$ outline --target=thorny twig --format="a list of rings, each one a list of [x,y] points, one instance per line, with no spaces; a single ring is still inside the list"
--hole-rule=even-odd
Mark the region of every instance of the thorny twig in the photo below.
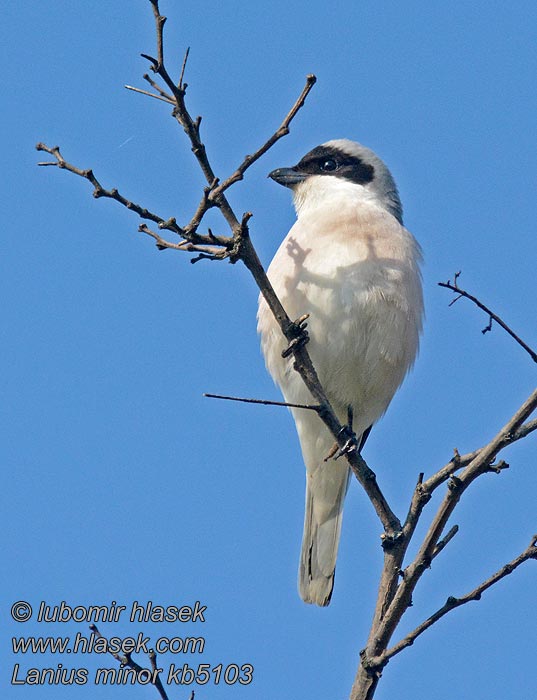
[[[184,129],[207,184],[199,204],[189,223],[180,227],[174,217],[166,219],[128,200],[115,189],[105,190],[91,170],[82,170],[65,161],[59,148],[38,144],[37,149],[53,155],[54,161],[39,164],[56,166],[86,179],[94,186],[94,197],[108,197],[180,238],[180,242],[169,242],[144,223],[138,229],[153,238],[158,248],[199,253],[193,260],[217,260],[242,261],[253,276],[289,344],[286,354],[293,356],[294,367],[308,387],[315,403],[300,408],[315,410],[337,440],[340,454],[345,456],[370,499],[383,526],[384,564],[380,581],[376,607],[367,644],[363,650],[351,696],[351,700],[371,700],[384,667],[391,657],[413,642],[422,632],[452,609],[472,600],[528,559],[535,559],[537,538],[533,538],[530,548],[463,598],[450,598],[445,605],[398,643],[389,648],[391,637],[411,602],[413,592],[422,575],[455,535],[458,529],[455,525],[443,536],[447,522],[462,494],[477,477],[490,472],[500,473],[508,466],[504,461],[493,462],[501,450],[537,429],[537,420],[527,420],[537,406],[536,391],[486,446],[462,456],[457,451],[451,461],[426,480],[420,474],[404,524],[399,521],[379,489],[374,475],[356,449],[349,449],[349,435],[336,417],[320,383],[307,351],[307,336],[303,322],[306,315],[293,322],[287,315],[269,282],[250,239],[248,227],[250,212],[238,218],[224,195],[230,186],[243,178],[247,169],[289,131],[289,125],[303,105],[316,79],[310,74],[301,93],[277,130],[261,147],[245,158],[230,176],[221,182],[214,173],[200,135],[201,117],[192,118],[185,105],[186,84],[184,80],[189,50],[185,54],[179,80],[175,83],[165,67],[163,30],[166,18],[160,15],[158,0],[150,0],[155,18],[158,57],[142,54],[150,63],[150,69],[165,83],[166,91],[147,75],[143,76],[155,92],[134,90],[174,105],[173,116]],[[405,567],[404,560],[422,513],[434,490],[447,481],[448,488],[414,560]],[[453,282],[439,284],[471,300],[501,326],[537,361],[537,355],[495,314],[477,299],[458,287],[458,272]],[[231,236],[216,236],[209,230],[205,235],[197,232],[207,211],[214,207],[220,210],[231,231]],[[274,405],[288,405],[281,402],[218,396],[222,398]],[[132,668],[142,668],[130,660]]]

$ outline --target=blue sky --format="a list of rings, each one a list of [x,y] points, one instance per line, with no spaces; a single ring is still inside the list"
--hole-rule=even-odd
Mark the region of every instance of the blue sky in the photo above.
[[[115,664],[97,655],[10,655],[11,636],[89,633],[85,624],[14,624],[8,613],[14,600],[81,605],[150,601],[163,605],[207,605],[205,623],[101,624],[105,636],[204,636],[203,655],[163,655],[160,663],[253,664],[255,681],[247,686],[212,684],[197,689],[196,699],[346,698],[367,635],[381,562],[380,527],[363,492],[353,483],[347,499],[334,596],[328,610],[303,605],[295,588],[302,525],[304,472],[292,421],[287,411],[203,399],[203,391],[279,399],[263,364],[255,331],[256,290],[244,267],[209,263],[189,264],[187,255],[159,251],[137,231],[138,219],[110,201],[93,201],[88,183],[52,168],[37,169],[36,141],[60,145],[67,160],[93,169],[102,182],[163,215],[189,220],[203,185],[184,136],[163,103],[125,91],[124,83],[145,87],[141,52],[154,53],[153,20],[149,2],[22,2],[3,8],[3,249],[0,278],[4,300],[2,331],[2,539],[4,582],[2,589],[2,697],[10,699],[155,698],[152,688],[10,686],[11,667],[96,668]],[[461,282],[504,317],[536,348],[535,122],[536,3],[302,2],[184,4],[161,1],[167,17],[168,68],[179,68],[186,45],[192,48],[187,74],[190,110],[203,115],[202,133],[217,174],[225,176],[276,129],[311,71],[319,81],[288,135],[229,194],[236,211],[252,210],[251,236],[266,265],[295,218],[288,192],[265,178],[270,169],[293,163],[310,148],[331,138],[349,137],[370,146],[387,162],[399,185],[407,226],[422,243],[427,318],[419,360],[385,417],[373,431],[364,454],[396,512],[403,517],[419,471],[431,474],[450,459],[454,447],[465,453],[487,442],[533,390],[536,367],[498,328],[482,336],[487,319],[466,301],[449,308],[450,294],[436,285],[462,269]],[[531,694],[535,647],[535,565],[529,562],[475,603],[454,611],[388,665],[377,698],[526,698]],[[406,632],[443,604],[447,595],[464,594],[525,548],[536,529],[535,437],[504,453],[512,469],[483,479],[465,495],[453,520],[461,530],[424,578],[401,630]],[[188,698],[190,688],[170,688],[170,698]],[[225,232],[220,221],[211,216],[213,230]]]

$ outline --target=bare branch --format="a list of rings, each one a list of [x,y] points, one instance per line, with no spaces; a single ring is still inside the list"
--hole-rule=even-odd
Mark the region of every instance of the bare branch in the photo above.
[[[159,86],[147,73],[142,76],[144,80],[145,80],[163,97],[168,99],[169,101],[173,103],[173,96],[168,93]]]
[[[157,665],[156,660],[157,656],[154,650],[149,651],[149,658],[152,671],[141,666],[132,659],[131,653],[126,653],[122,656],[116,652],[109,650],[109,652],[114,659],[119,662],[121,666],[126,666],[134,670],[138,674],[142,672],[148,673],[148,677],[155,680],[150,682],[155,686],[162,700],[169,700],[168,696],[160,678],[160,674],[156,673],[157,669]],[[101,633],[96,625],[93,622],[89,627],[92,632],[99,638],[106,639]]]
[[[186,86],[179,81],[179,86],[174,83],[167,70],[164,63],[164,46],[163,29],[166,19],[160,13],[158,0],[150,0],[155,18],[157,42],[157,59],[146,54],[141,55],[150,61],[152,70],[162,78],[170,90],[175,102],[174,116],[184,129],[192,145],[192,150],[209,185],[215,181],[215,174],[208,160],[205,147],[200,138],[200,119],[193,120],[187,109],[184,101]],[[222,195],[216,203],[233,232],[239,227],[239,223],[226,200]],[[184,67],[186,64],[187,53],[183,62]]]
[[[164,223],[164,219],[122,196],[117,189],[105,190],[95,176],[92,169],[83,170],[72,165],[65,160],[62,155],[59,146],[49,147],[42,143],[37,143],[36,150],[46,152],[53,156],[56,160],[55,162],[38,163],[39,166],[55,166],[64,169],[89,181],[94,186],[93,195],[96,199],[102,197],[113,199],[128,209],[138,214],[141,218],[153,221],[159,224]],[[182,235],[182,229],[176,225],[173,229],[178,235]]]
[[[152,6],[156,24],[157,46],[157,51],[158,59],[150,59],[151,61],[156,63],[157,65],[155,69],[162,67],[164,63],[163,36],[163,28],[166,21],[166,17],[160,15],[158,0],[149,0]],[[172,85],[173,87],[173,80]]]
[[[452,460],[430,477],[427,481],[423,482],[420,486],[421,491],[431,494],[433,491],[450,478],[452,474],[468,465],[484,448],[482,447],[467,454],[461,455],[457,451],[455,456]],[[537,429],[537,418],[526,422],[510,434],[505,436],[503,449],[520,440],[526,437]]]
[[[405,648],[412,645],[417,637],[450,611],[471,601],[480,600],[481,596],[486,590],[511,573],[522,564],[531,559],[537,560],[537,534],[532,539],[529,546],[517,557],[503,567],[469,593],[461,597],[450,596],[442,607],[411,632],[403,639],[378,657],[370,660],[372,665],[383,667],[387,661]]]
[[[243,179],[245,171],[275,144],[280,139],[289,133],[289,125],[300,109],[304,104],[307,97],[313,86],[316,82],[316,77],[311,74],[306,77],[306,83],[301,93],[277,130],[254,154],[246,156],[235,172],[229,177],[212,193],[212,197],[216,198],[233,184],[238,181]]]
[[[438,283],[439,286],[449,289],[459,295],[449,304],[451,305],[459,299],[463,297],[468,299],[489,316],[489,323],[482,331],[484,334],[492,329],[492,320],[497,323],[528,353],[533,361],[537,363],[537,353],[518,336],[500,317],[473,295],[459,287],[458,283],[458,279],[461,273],[457,272],[454,277],[454,282],[449,281],[445,283],[441,282]]]
[[[89,181],[94,187],[93,194],[94,198],[107,198],[112,199],[131,211],[135,212],[141,218],[152,221],[158,224],[159,228],[169,230],[184,238],[188,241],[200,245],[209,245],[214,244],[225,247],[232,244],[233,239],[226,237],[217,237],[212,234],[206,236],[195,233],[191,226],[184,228],[179,226],[174,218],[165,219],[134,202],[127,199],[115,188],[106,190],[96,178],[92,169],[83,170],[71,164],[64,159],[58,146],[49,147],[42,143],[37,143],[36,149],[53,155],[56,160],[52,162],[42,162],[37,164],[41,166],[54,166],[68,171]],[[169,248],[185,250],[185,242],[177,244],[171,243],[149,230],[143,223],[138,229],[156,239],[159,249]]]
[[[145,90],[131,86],[126,84],[124,87],[129,90],[160,100],[172,105],[175,104],[173,100],[163,96],[155,94]]]
[[[459,525],[454,525],[449,531],[444,538],[442,538],[435,547],[432,554],[432,559],[434,559],[445,547],[457,533],[459,529]]]
[[[412,595],[422,575],[429,567],[441,544],[440,539],[450,516],[465,490],[481,475],[490,471],[492,463],[499,451],[512,441],[527,419],[537,407],[537,389],[529,397],[506,424],[487,445],[474,453],[460,475],[456,476],[452,465],[451,476],[445,476],[442,469],[442,480],[435,481],[436,475],[431,478],[436,486],[449,477],[448,489],[431,523],[424,539],[413,562],[402,571],[402,564],[407,550],[424,507],[431,498],[431,494],[421,476],[415,489],[408,515],[400,536],[385,554],[375,613],[366,647],[361,653],[361,659],[351,694],[351,700],[372,700],[383,668],[390,658],[383,656],[389,642],[402,617],[412,602]],[[445,537],[442,549],[452,536],[449,532]],[[462,458],[456,452],[455,461]],[[506,466],[495,465],[500,470]]]
[[[196,245],[187,240],[184,240],[178,243],[173,243],[163,238],[157,233],[153,231],[145,224],[140,224],[138,228],[139,232],[145,233],[151,237],[156,241],[156,245],[159,250],[171,249],[189,252],[198,251],[215,255],[223,250],[225,255],[225,249],[215,247],[211,248]]]
[[[393,632],[395,619],[390,619],[390,613],[395,614],[396,609],[400,611],[399,619],[410,602],[412,593],[425,568],[429,566],[435,549],[450,515],[466,488],[479,476],[490,470],[490,465],[498,453],[505,445],[511,435],[518,429],[537,407],[537,389],[530,396],[527,400],[508,422],[487,445],[483,447],[465,468],[460,476],[451,476],[450,486],[431,524],[423,543],[420,548],[413,563],[405,571],[404,578],[392,602],[392,608],[388,610],[382,632],[377,631],[379,635],[385,634],[389,635]],[[413,507],[418,511],[418,515],[413,519],[407,519],[404,530],[407,537],[412,535],[423,504],[419,504],[419,496],[413,499]],[[422,490],[426,492],[426,486],[422,485]]]
[[[185,53],[181,70],[180,77],[178,83],[178,88],[183,91],[186,90],[187,85],[183,83],[187,63],[190,51],[190,47],[187,47]]]
[[[311,405],[290,403],[270,400],[235,397],[223,395],[219,395],[208,393],[204,393],[203,396],[210,398],[235,401],[249,403],[265,405],[278,406],[292,408],[297,408],[316,411],[319,412],[323,408],[319,405]]]
[[[218,184],[218,178],[215,178],[212,184],[204,188],[202,198],[190,222],[184,229],[190,233],[196,232],[206,212],[215,205],[210,201],[209,196],[211,192]],[[208,234],[212,235],[210,229]]]

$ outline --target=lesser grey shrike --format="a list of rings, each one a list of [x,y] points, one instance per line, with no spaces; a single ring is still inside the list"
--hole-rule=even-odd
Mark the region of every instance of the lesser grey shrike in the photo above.
[[[309,342],[307,348],[327,396],[342,425],[346,425],[349,408],[353,414],[353,429],[361,449],[373,424],[382,416],[415,359],[422,325],[423,307],[420,270],[421,254],[419,244],[402,224],[402,208],[395,182],[386,166],[370,149],[344,138],[313,148],[295,167],[275,169],[269,176],[278,183],[292,189],[297,218],[267,270],[269,278],[288,315],[294,319],[308,313]],[[299,591],[304,602],[327,606],[332,593],[344,501],[351,472],[345,459],[325,461],[335,440],[314,411],[294,408],[293,413],[307,471],[305,519],[299,570]],[[286,342],[263,297],[259,297],[258,328],[267,367],[288,403],[311,404],[311,395],[289,359],[281,358]]]

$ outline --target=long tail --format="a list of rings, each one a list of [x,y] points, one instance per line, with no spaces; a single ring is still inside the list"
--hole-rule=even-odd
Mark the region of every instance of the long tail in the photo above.
[[[299,594],[305,602],[325,606],[329,604],[333,589],[336,561],[341,528],[344,501],[349,481],[350,471],[344,460],[336,461],[322,462],[314,471],[308,471],[307,478],[305,520],[299,571]]]

